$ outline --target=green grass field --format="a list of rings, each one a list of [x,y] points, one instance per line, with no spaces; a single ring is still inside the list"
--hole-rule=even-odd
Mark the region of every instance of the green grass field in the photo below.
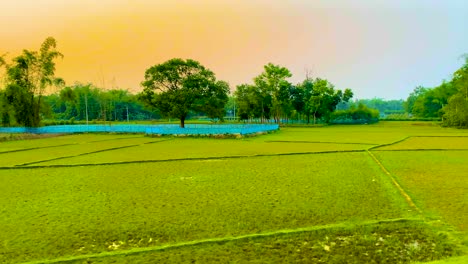
[[[286,127],[275,133],[243,139],[175,138],[170,137],[154,138],[137,135],[82,134],[29,140],[0,142],[0,263],[173,263],[239,262],[304,263],[406,263],[412,261],[430,261],[466,253],[468,166],[468,151],[464,151],[468,131],[442,128],[426,123],[383,122],[375,125],[315,127],[311,128]]]
[[[429,214],[440,215],[447,222],[457,227],[462,231],[468,231],[468,191],[467,187],[468,175],[468,151],[454,151],[392,152],[383,151],[376,154],[383,163],[390,171],[395,171],[394,175],[403,187],[414,198],[415,202]]]

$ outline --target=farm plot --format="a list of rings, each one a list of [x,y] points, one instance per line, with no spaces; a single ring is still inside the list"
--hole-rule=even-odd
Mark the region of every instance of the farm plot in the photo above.
[[[468,190],[468,151],[427,151],[423,152],[405,151],[400,152],[376,151],[375,154],[397,179],[400,183],[410,194],[415,200],[416,204],[427,212],[431,213],[436,216],[440,216],[447,222],[457,227],[462,231],[468,231]]]
[[[177,159],[188,159],[214,157],[240,157],[262,155],[269,155],[299,153],[309,153],[320,152],[341,151],[364,150],[370,147],[369,145],[351,144],[344,144],[289,142],[269,142],[229,139],[214,140],[207,138],[174,138],[157,144],[143,145],[138,147],[119,150],[98,153],[65,159],[41,163],[40,165],[94,164],[104,163],[125,162],[150,161]]]
[[[280,131],[254,139],[252,140],[275,141],[302,141],[325,142],[348,143],[377,144],[388,144],[402,139],[409,136],[468,136],[468,131],[448,128],[442,128],[438,126],[418,126],[417,123],[405,122],[379,122],[379,124],[354,126],[339,125],[320,127],[309,128],[297,127],[291,127],[281,128]]]
[[[400,131],[397,133],[389,133],[377,126],[368,126],[367,131],[361,127],[352,127],[344,129],[342,126],[331,126],[329,127],[303,128],[299,127],[297,128],[293,127],[281,128],[278,132],[266,135],[257,139],[264,141],[299,141],[322,142],[347,143],[351,143],[375,145],[393,142],[405,136],[405,134]]]
[[[35,148],[51,147],[56,146],[78,144],[89,142],[95,142],[103,140],[108,140],[121,139],[128,138],[141,137],[141,135],[123,135],[95,134],[77,134],[73,135],[64,135],[44,138],[29,140],[20,140],[1,142],[0,145],[0,154],[12,151],[23,150]]]
[[[428,261],[455,254],[456,250],[452,243],[448,243],[444,237],[432,232],[430,227],[421,222],[409,221],[399,221],[365,225],[332,225],[311,230],[294,233],[286,233],[254,237],[242,238],[219,242],[213,241],[201,242],[197,244],[167,248],[150,248],[142,252],[128,250],[125,254],[111,254],[107,256],[99,255],[93,255],[68,262],[73,264],[84,263],[102,264],[107,263],[246,263],[254,262],[261,263],[404,263],[419,261]]]
[[[363,153],[333,154],[246,158],[224,161],[217,160],[169,162],[64,168],[0,170],[0,225],[3,229],[0,233],[0,262],[20,262],[160,245],[203,239],[216,238],[345,222],[356,223],[367,220],[388,219],[414,216],[404,201],[375,163]]]
[[[61,144],[58,142],[69,142],[62,146],[32,149],[25,151],[20,151],[8,153],[0,153],[1,158],[0,161],[0,166],[9,166],[29,164],[34,164],[46,160],[51,160],[80,155],[92,152],[96,152],[105,151],[110,149],[121,148],[138,145],[160,140],[162,139],[154,139],[141,136],[124,138],[102,137],[92,138],[88,136],[74,136],[73,138],[69,138],[64,141],[59,141],[54,144]],[[47,143],[55,141],[51,137],[47,142]],[[20,143],[17,145],[21,145],[21,141]]]
[[[457,150],[468,150],[468,135],[466,136],[443,136],[431,137],[429,136],[413,137],[406,139],[403,141],[392,145],[380,147],[375,149],[376,150],[431,150],[431,149],[438,150],[456,149]]]

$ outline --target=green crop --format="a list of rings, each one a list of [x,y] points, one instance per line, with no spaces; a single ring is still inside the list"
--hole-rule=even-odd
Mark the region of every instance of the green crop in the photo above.
[[[439,127],[423,122],[382,122],[374,125],[303,127],[286,127],[277,132],[261,136],[232,139],[162,137],[156,138],[134,135],[83,134],[28,140],[6,141],[0,143],[0,262],[8,263],[61,261],[73,263],[218,262],[304,262],[350,263],[426,261],[459,254],[466,254],[467,198],[468,131]]]
[[[468,231],[468,198],[467,194],[468,172],[468,151],[428,151],[422,152],[406,151],[391,152],[376,152],[376,154],[399,181],[404,188],[408,190],[418,204],[424,208],[430,214],[441,215],[445,221],[456,226],[461,230]]]

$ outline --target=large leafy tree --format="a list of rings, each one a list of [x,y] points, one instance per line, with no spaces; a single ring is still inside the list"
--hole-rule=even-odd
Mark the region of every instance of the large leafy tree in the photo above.
[[[46,89],[51,86],[64,84],[63,79],[55,77],[55,60],[63,56],[56,48],[57,44],[55,38],[49,37],[42,43],[40,51],[23,50],[22,54],[14,58],[11,64],[7,64],[3,58],[0,63],[6,66],[6,70],[7,76],[6,81],[5,100],[13,109],[15,117],[17,123],[29,127],[35,127],[39,126],[41,117],[41,106],[43,106],[42,97]]]
[[[263,97],[257,87],[253,85],[246,84],[242,84],[237,86],[235,93],[234,92],[237,108],[237,113],[241,120],[245,120],[253,118],[258,118],[266,116],[269,117],[270,110],[271,109],[267,107],[271,98],[267,98]]]
[[[407,113],[411,114],[413,113],[413,109],[415,104],[418,99],[419,98],[424,96],[425,94],[429,89],[430,88],[425,88],[421,86],[417,86],[410,94],[405,102],[404,106]]]
[[[180,126],[184,128],[185,120],[190,111],[198,111],[203,112],[211,118],[218,118],[222,119],[224,115],[224,106],[228,99],[229,87],[226,82],[216,80],[214,73],[202,65],[197,61],[189,59],[185,60],[179,58],[175,58],[160,64],[153,66],[146,70],[145,75],[145,80],[141,83],[144,88],[140,98],[146,103],[160,110],[161,113],[167,116],[180,119]]]
[[[258,76],[254,78],[255,85],[259,90],[262,98],[266,98],[271,97],[271,108],[273,116],[276,122],[279,122],[283,110],[287,109],[287,106],[284,106],[289,103],[288,97],[286,93],[289,89],[291,85],[286,79],[292,76],[291,72],[287,68],[272,64],[273,63],[269,63],[264,66],[264,71]],[[264,100],[261,101],[263,110],[262,115],[262,119],[265,115],[264,107]]]

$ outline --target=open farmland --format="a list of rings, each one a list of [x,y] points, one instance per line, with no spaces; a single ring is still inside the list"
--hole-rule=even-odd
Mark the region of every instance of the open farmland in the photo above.
[[[375,153],[383,163],[390,171],[394,171],[398,181],[414,198],[415,202],[428,213],[442,216],[445,221],[457,227],[462,231],[468,231],[468,191],[467,187],[468,175],[468,151],[450,151],[392,152],[384,151]]]
[[[467,176],[467,152],[462,150],[468,135],[467,131],[410,123],[383,123],[377,125],[335,126],[312,128],[284,128],[278,132],[262,136],[241,139],[179,138],[166,137],[154,138],[138,135],[98,135],[88,134],[1,143],[0,198],[0,262],[15,263],[45,263],[59,261],[74,263],[197,262],[308,262],[348,263],[427,261],[464,252],[460,240],[466,240]],[[422,151],[400,151],[414,145]],[[426,150],[444,146],[443,151]]]

